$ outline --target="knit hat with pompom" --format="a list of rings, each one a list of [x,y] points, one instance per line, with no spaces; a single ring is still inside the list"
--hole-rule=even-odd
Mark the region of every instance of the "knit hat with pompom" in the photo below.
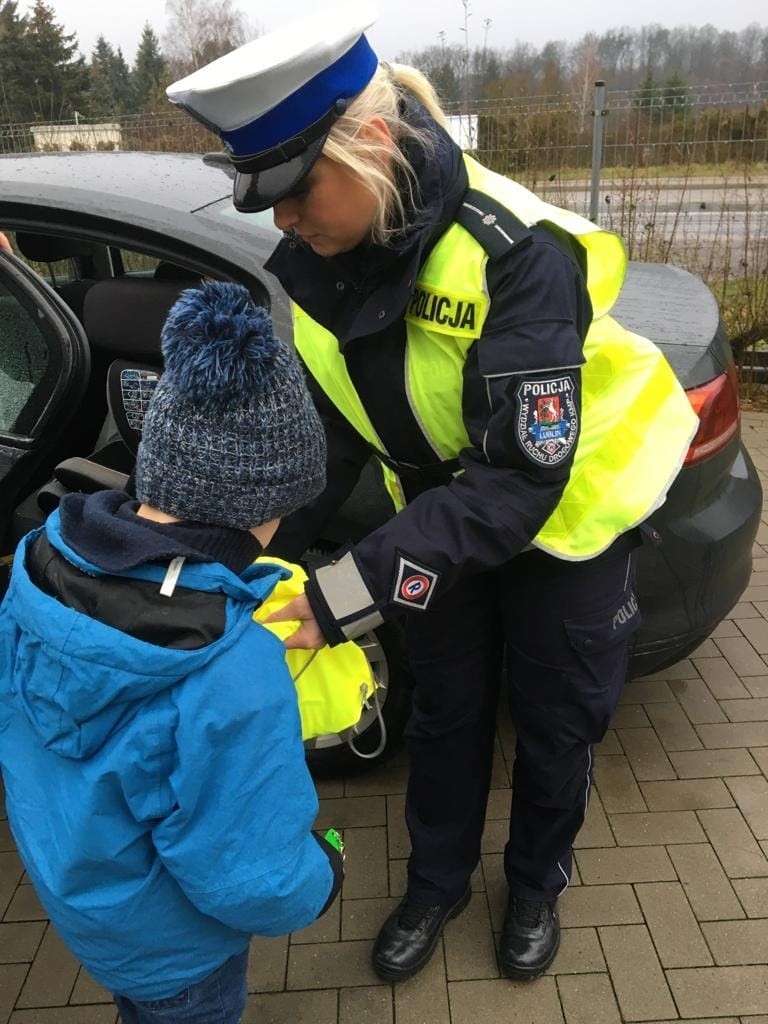
[[[292,350],[273,335],[271,319],[264,308],[256,306],[244,286],[222,282],[206,282],[201,289],[186,289],[170,311],[161,335],[165,368],[147,409],[136,465],[136,497],[142,502],[182,520],[247,529],[295,511],[315,498],[324,489],[326,453],[323,427],[308,392],[301,366]]]

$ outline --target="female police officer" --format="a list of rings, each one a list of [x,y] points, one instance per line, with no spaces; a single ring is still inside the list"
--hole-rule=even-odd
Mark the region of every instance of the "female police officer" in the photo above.
[[[466,906],[484,824],[503,651],[517,736],[510,829],[503,862],[510,891],[500,948],[501,969],[511,977],[534,978],[552,962],[560,942],[555,900],[569,881],[572,842],[583,820],[591,782],[591,745],[603,736],[625,677],[629,638],[639,622],[631,565],[640,522],[662,502],[696,428],[696,417],[656,346],[623,330],[608,314],[622,283],[625,259],[620,241],[572,213],[555,208],[461,153],[444,128],[445,120],[429,83],[413,69],[380,65],[363,33],[374,17],[358,4],[262,37],[170,87],[168,96],[221,136],[235,168],[234,204],[244,212],[273,208],[283,238],[267,264],[294,302],[295,342],[320,397],[329,447],[328,488],[316,504],[284,524],[276,553],[297,557],[347,495],[372,452],[381,463],[396,514],[383,526],[312,572],[307,590],[284,614],[304,621],[287,646],[314,647],[353,638],[391,616],[404,615],[415,688],[408,738],[411,766],[405,811],[412,844],[406,897],[385,923],[374,946],[373,967],[383,979],[408,979],[428,961],[445,922]]]

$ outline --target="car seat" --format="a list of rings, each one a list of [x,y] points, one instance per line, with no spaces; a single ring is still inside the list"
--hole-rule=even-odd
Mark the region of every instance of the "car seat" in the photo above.
[[[96,282],[93,263],[94,251],[93,243],[76,239],[21,231],[15,233],[17,250],[29,261],[48,264],[51,284],[63,300],[82,323],[84,299],[88,291]],[[74,280],[57,283],[53,264],[65,260],[76,260],[82,276]]]
[[[167,261],[160,261],[154,271],[153,276],[154,280],[171,281],[178,281],[185,282],[189,288],[200,284],[203,279],[203,275],[184,266]]]
[[[124,487],[133,465],[140,430],[130,431],[130,421],[134,419],[131,403],[135,398],[134,382],[144,381],[146,391],[158,376],[162,366],[160,334],[169,310],[183,289],[194,283],[187,280],[165,281],[119,278],[95,283],[87,292],[84,305],[84,325],[91,349],[92,363],[91,377],[81,408],[80,423],[57,448],[64,457],[57,462],[52,477],[19,505],[14,512],[11,537],[16,542],[27,532],[40,524],[64,494],[71,490],[95,491],[99,489]],[[85,448],[79,443],[84,432],[91,438],[91,445]]]

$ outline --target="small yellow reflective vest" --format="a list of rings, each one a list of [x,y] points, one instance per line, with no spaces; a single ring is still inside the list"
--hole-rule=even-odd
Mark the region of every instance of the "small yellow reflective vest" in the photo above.
[[[366,655],[357,643],[350,641],[333,647],[325,646],[318,650],[291,649],[286,651],[286,661],[296,688],[303,741],[335,733],[345,737],[352,734],[376,688],[377,683]],[[303,593],[308,576],[300,566],[271,556],[261,556],[256,562],[280,565],[292,571],[290,578],[279,581],[272,592],[253,614],[253,618],[283,641],[298,629],[300,624],[296,619],[267,623],[269,616]]]
[[[465,155],[470,188],[494,199],[527,227],[542,224],[570,234],[580,243],[586,255],[587,283],[594,316],[583,347],[581,430],[569,481],[555,510],[531,543],[558,557],[573,560],[589,559],[607,548],[618,535],[638,524],[663,503],[698,426],[698,420],[664,355],[652,342],[627,330],[608,315],[622,287],[627,263],[622,240],[575,213],[545,203],[522,186],[486,169]],[[470,443],[461,415],[462,368],[469,349],[481,334],[490,303],[485,281],[487,250],[465,227],[455,222],[444,233],[421,268],[406,314],[408,395],[417,420],[440,460],[452,460]],[[350,378],[336,338],[294,304],[295,343],[300,355],[322,389],[350,424],[370,444],[387,455]],[[382,467],[396,510],[403,507],[402,489],[393,471]]]

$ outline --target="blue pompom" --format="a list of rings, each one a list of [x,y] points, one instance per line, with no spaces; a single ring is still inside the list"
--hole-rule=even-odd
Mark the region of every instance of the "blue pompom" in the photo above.
[[[164,373],[171,381],[180,398],[201,402],[232,402],[251,395],[265,386],[275,365],[291,357],[284,345],[274,337],[271,319],[265,308],[256,305],[245,287],[235,283],[214,281],[197,288],[185,290],[169,312],[161,334],[165,368]]]

